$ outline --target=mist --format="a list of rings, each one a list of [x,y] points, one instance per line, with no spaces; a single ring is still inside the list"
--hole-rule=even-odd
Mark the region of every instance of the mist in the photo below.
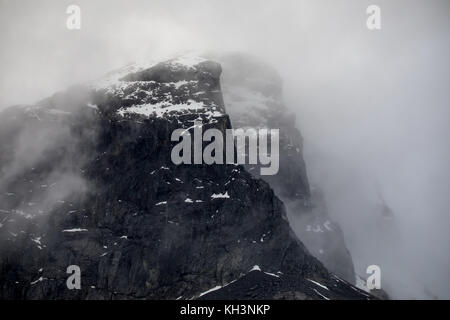
[[[450,53],[450,5],[449,1],[401,0],[396,1],[334,0],[238,1],[234,0],[150,1],[14,1],[0,0],[0,7],[0,109],[11,105],[32,103],[68,86],[94,80],[111,70],[139,59],[159,59],[187,50],[202,52],[243,51],[263,59],[279,71],[284,83],[284,96],[286,103],[297,115],[297,122],[304,138],[306,166],[311,184],[320,186],[324,191],[331,217],[341,225],[358,274],[364,275],[368,265],[380,265],[382,272],[382,285],[393,298],[450,298],[450,208],[450,151],[448,140],[450,133],[450,64],[448,60]],[[371,31],[366,28],[366,9],[371,3],[381,7],[382,30]],[[66,29],[66,7],[76,3],[81,9],[81,30]],[[381,200],[394,212],[389,226],[380,225],[379,206]]]

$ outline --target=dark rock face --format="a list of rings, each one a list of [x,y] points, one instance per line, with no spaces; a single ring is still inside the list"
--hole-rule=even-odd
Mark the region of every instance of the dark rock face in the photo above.
[[[283,203],[276,196],[268,184],[235,165],[174,165],[169,157],[175,142],[170,141],[172,132],[180,127],[191,130],[193,121],[201,117],[205,128],[216,128],[223,131],[231,126],[223,104],[219,78],[221,66],[211,61],[192,57],[171,60],[151,66],[129,66],[91,86],[72,88],[40,102],[34,106],[17,106],[4,111],[0,118],[0,299],[194,299],[217,285],[223,288],[202,296],[214,298],[363,299],[371,298],[360,290],[330,274],[320,262],[310,255],[289,227]],[[78,265],[81,270],[81,290],[69,290],[66,285],[68,265]]]
[[[290,222],[299,237],[311,253],[316,257],[331,271],[351,283],[355,283],[355,275],[353,262],[344,240],[343,234],[338,224],[330,219],[324,197],[317,188],[311,192],[307,176],[305,163],[303,157],[303,139],[295,123],[295,115],[284,105],[282,95],[282,81],[277,72],[269,66],[253,57],[240,54],[229,54],[217,57],[224,69],[222,85],[227,110],[234,128],[278,128],[280,132],[280,163],[279,172],[272,176],[260,176],[258,166],[250,165],[245,166],[248,171],[257,177],[266,180],[286,206]]]

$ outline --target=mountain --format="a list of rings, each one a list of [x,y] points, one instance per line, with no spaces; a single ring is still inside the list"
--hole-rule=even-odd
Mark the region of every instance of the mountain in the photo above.
[[[0,118],[0,299],[169,299],[214,298],[317,299],[371,299],[371,296],[330,272],[312,256],[290,228],[284,204],[276,195],[269,184],[251,174],[241,165],[174,164],[171,159],[171,151],[177,142],[170,140],[175,129],[195,130],[195,121],[202,120],[202,130],[214,128],[223,132],[232,125],[223,100],[220,79],[222,69],[219,63],[196,56],[182,56],[177,58],[153,64],[129,65],[92,84],[69,88],[31,106],[14,106],[3,111]],[[66,284],[68,277],[67,268],[72,265],[79,266],[81,273],[81,289],[69,290]]]

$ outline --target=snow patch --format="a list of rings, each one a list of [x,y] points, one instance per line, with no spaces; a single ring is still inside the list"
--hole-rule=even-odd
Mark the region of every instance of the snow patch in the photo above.
[[[148,117],[155,116],[160,118],[165,116],[172,112],[185,113],[189,111],[200,111],[206,107],[204,103],[192,100],[188,100],[186,103],[174,104],[169,103],[164,101],[158,102],[154,104],[148,104],[134,105],[130,107],[126,108],[121,108],[116,112],[122,117],[126,114],[138,114],[143,115]],[[217,113],[209,112],[212,113],[207,115],[213,116],[217,116]],[[223,115],[219,113],[218,114]]]
[[[253,268],[248,272],[255,271],[261,271],[261,268],[257,265],[253,266]]]
[[[306,279],[309,281],[313,283],[318,286],[327,290],[329,290],[328,287],[325,286],[313,280],[309,279]]]
[[[271,273],[267,272],[263,272],[266,274],[270,276],[276,277],[278,278],[281,276]]]
[[[31,240],[39,245],[41,245],[41,240],[40,242],[41,238],[42,237],[37,237],[35,238],[31,238]]]
[[[229,197],[228,192],[223,193],[225,194],[222,193],[216,194],[215,193],[212,195],[211,196],[212,199],[227,198],[230,198],[230,195]]]
[[[313,289],[314,292],[326,300],[330,300],[330,299],[319,292],[315,289]]]
[[[46,279],[41,276],[40,278],[30,283],[30,285],[33,285],[44,280],[44,279]]]
[[[217,286],[204,292],[200,293],[199,297],[203,297],[202,296],[207,294],[218,290],[222,288],[222,286]]]
[[[71,229],[66,229],[61,232],[85,232],[89,231],[86,229],[78,228],[75,228]]]

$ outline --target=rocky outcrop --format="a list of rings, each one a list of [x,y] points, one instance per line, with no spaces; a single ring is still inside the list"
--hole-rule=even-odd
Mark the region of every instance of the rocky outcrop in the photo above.
[[[222,98],[220,80],[221,66],[215,62],[195,57],[182,57],[152,65],[130,65],[113,73],[95,84],[70,89],[31,106],[16,106],[4,111],[0,118],[0,174],[0,299],[182,299],[216,297],[229,298],[342,299],[366,299],[371,297],[328,272],[326,268],[310,254],[290,229],[284,206],[267,183],[249,174],[241,165],[173,165],[169,154],[175,142],[171,141],[171,133],[178,128],[192,129],[194,120],[201,118],[205,128],[216,128],[222,131],[231,126]],[[81,271],[81,289],[69,290],[65,283],[69,276],[66,271],[69,265],[78,265]]]

